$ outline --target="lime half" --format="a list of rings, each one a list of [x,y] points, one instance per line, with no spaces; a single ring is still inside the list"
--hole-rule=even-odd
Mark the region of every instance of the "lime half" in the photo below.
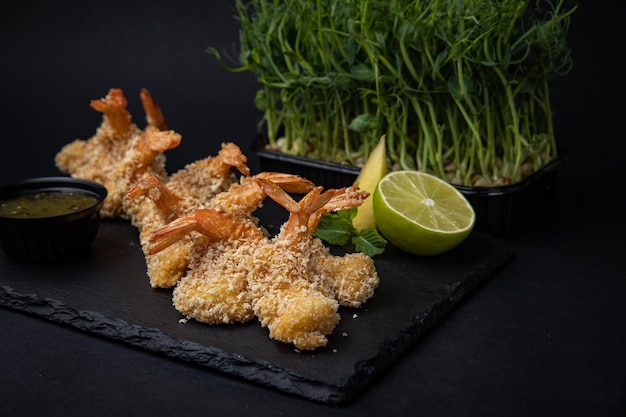
[[[450,250],[459,245],[472,231],[475,221],[475,213],[469,202],[458,190],[448,183],[432,175],[418,171],[396,171],[388,174],[379,181],[374,193],[373,199],[375,222],[381,234],[393,245],[406,252],[423,256],[437,255]]]

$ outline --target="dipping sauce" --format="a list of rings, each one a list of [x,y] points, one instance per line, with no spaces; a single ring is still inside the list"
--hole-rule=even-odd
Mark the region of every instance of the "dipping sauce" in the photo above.
[[[77,192],[64,192],[43,191],[35,193],[23,195],[18,197],[0,201],[0,216],[14,218],[37,218],[52,217],[77,212],[95,205],[98,203],[98,199],[94,196],[90,194]]]

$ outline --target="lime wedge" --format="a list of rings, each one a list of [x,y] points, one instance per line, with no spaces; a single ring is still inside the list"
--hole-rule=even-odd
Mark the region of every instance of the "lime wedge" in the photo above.
[[[387,173],[386,153],[385,136],[382,136],[377,145],[370,154],[367,160],[354,183],[361,190],[369,192],[370,196],[357,208],[357,212],[352,221],[353,226],[359,231],[369,228],[376,227],[374,215],[373,202],[372,197],[378,183]]]

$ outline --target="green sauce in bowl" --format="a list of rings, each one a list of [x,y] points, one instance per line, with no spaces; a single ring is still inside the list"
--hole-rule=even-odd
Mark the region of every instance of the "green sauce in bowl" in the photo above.
[[[41,177],[22,180],[8,184],[0,185],[0,248],[7,255],[17,261],[37,263],[66,261],[87,255],[99,229],[101,208],[107,195],[107,189],[102,185],[94,181],[68,177]]]
[[[31,194],[27,194],[6,200],[0,201],[0,216],[14,218],[38,218],[53,217],[77,212],[95,206],[99,201],[94,195],[78,192],[64,192],[43,191]]]

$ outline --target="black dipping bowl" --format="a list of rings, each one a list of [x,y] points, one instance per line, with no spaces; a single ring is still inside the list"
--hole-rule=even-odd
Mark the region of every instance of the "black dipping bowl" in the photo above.
[[[10,257],[16,260],[26,262],[53,262],[79,258],[87,254],[96,236],[100,222],[100,210],[108,192],[105,187],[97,182],[67,177],[44,177],[24,180],[17,182],[0,186],[0,201],[43,192],[77,192],[91,195],[97,199],[97,203],[67,214],[55,215],[49,217],[19,218],[0,216],[0,247]]]

